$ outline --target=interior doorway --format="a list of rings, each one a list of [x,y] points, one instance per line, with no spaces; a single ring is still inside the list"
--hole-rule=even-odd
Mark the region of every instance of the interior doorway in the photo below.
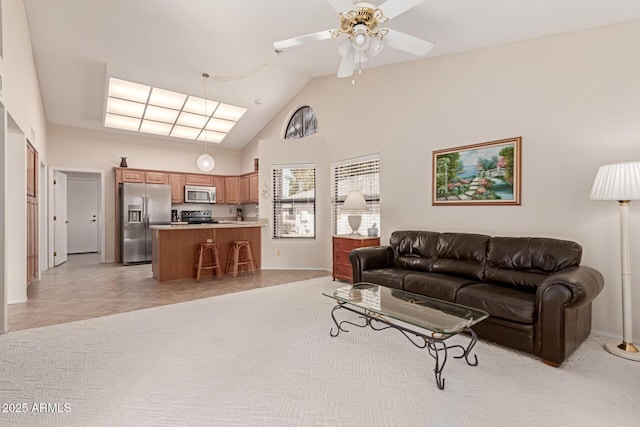
[[[99,252],[99,241],[97,217],[98,211],[98,207],[99,183],[97,179],[90,179],[69,177],[67,181],[67,216],[68,220],[67,229],[67,254],[95,253]]]
[[[49,251],[49,266],[59,265],[63,251],[65,258],[67,253],[98,253],[101,263],[106,263],[105,234],[105,192],[104,173],[100,171],[59,168],[51,168],[49,172],[49,194],[53,195],[50,200],[50,212],[54,212],[49,219],[50,240]],[[59,208],[63,202],[65,212],[64,226],[56,228],[57,220],[53,221],[56,210],[56,202]],[[59,174],[64,174],[64,189],[55,187],[53,182]]]

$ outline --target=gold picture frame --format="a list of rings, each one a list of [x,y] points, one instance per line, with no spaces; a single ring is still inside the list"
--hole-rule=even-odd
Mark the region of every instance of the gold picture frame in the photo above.
[[[500,140],[433,151],[432,168],[432,205],[521,205],[521,136]]]

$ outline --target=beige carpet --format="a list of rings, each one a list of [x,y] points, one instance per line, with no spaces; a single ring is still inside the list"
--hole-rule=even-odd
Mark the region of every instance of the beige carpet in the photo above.
[[[603,338],[590,337],[560,369],[549,367],[536,358],[482,341],[475,347],[480,366],[472,367],[450,357],[445,370],[446,390],[438,390],[433,377],[433,361],[424,350],[417,349],[396,331],[376,331],[355,328],[335,338],[330,337],[332,301],[320,293],[340,284],[327,277],[105,317],[0,335],[0,425],[85,426],[97,425],[148,426],[176,425],[201,426],[634,426],[640,419],[640,364],[611,356],[602,349]],[[16,409],[18,403],[27,413],[6,412]]]

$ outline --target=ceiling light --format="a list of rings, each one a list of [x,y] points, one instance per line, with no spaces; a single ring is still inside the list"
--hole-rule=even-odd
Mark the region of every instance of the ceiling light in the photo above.
[[[180,111],[160,107],[148,105],[144,117],[146,119],[163,122],[174,124],[176,121]]]
[[[109,78],[109,84],[104,125],[109,127],[194,140],[214,142],[221,142],[245,112],[245,108],[220,103],[216,101],[206,99],[206,87],[204,98],[189,95],[114,78]],[[211,136],[204,136],[205,131],[211,131]]]
[[[183,125],[192,127],[196,127],[200,129],[204,127],[207,122],[208,118],[202,115],[189,113],[183,111],[178,118],[176,124]]]
[[[207,172],[212,170],[215,166],[215,162],[213,158],[208,154],[203,154],[197,158],[197,167],[202,171]]]
[[[226,134],[226,133],[211,131],[205,131],[207,132],[202,132],[198,138],[198,140],[216,143],[220,143],[224,138]]]
[[[183,111],[199,114],[203,114],[205,110],[205,99],[193,96],[189,96],[183,108]],[[218,105],[218,102],[208,100],[206,103],[206,115],[208,116],[215,110]]]
[[[207,153],[207,143],[209,137],[206,126],[200,134],[199,139],[204,140],[204,154],[198,157],[196,164],[199,169],[204,172],[211,171],[215,166],[215,162],[212,156]],[[206,73],[202,73],[202,77],[204,97],[205,101],[203,107],[204,116],[208,116],[209,112],[207,104],[206,79],[209,79],[209,74],[205,72]],[[224,138],[223,134],[220,140],[215,142],[220,142]],[[201,137],[204,135],[204,138]]]
[[[144,120],[140,127],[140,132],[150,133],[155,134],[169,136],[173,125],[169,123],[165,123],[148,120]]]
[[[162,89],[157,88],[153,88],[149,100],[149,104],[154,105],[180,110],[183,106],[187,95],[174,92]]]
[[[200,129],[182,126],[175,125],[172,130],[170,135],[176,137],[196,140],[201,131]]]
[[[228,133],[235,124],[235,122],[216,118],[213,118],[207,123],[206,128],[208,130],[217,131],[219,132]]]
[[[140,84],[122,80],[113,78],[110,78],[109,89],[109,96],[138,102],[146,103],[148,99],[151,88],[150,86]]]
[[[137,131],[140,125],[140,119],[136,118],[118,115],[107,113],[105,116],[105,126],[108,127]]]
[[[353,38],[353,45],[354,49],[361,51],[366,49],[368,46],[370,37],[366,26],[362,24],[354,25]]]
[[[107,112],[110,113],[139,118],[143,116],[145,108],[145,104],[143,103],[128,101],[117,98],[108,98],[107,105]]]
[[[213,117],[224,119],[228,120],[237,121],[242,117],[246,110],[245,108],[238,107],[226,104],[220,104],[213,114]]]

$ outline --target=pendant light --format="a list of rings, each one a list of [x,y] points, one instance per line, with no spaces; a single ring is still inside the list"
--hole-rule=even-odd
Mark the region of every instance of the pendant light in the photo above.
[[[204,172],[208,172],[214,169],[215,165],[215,161],[212,156],[207,153],[207,131],[206,126],[203,130],[204,134],[204,141],[205,153],[199,156],[196,163],[199,170]],[[209,74],[205,72],[202,74],[203,80],[203,86],[205,106],[205,116],[209,117],[207,110],[207,100],[206,81],[209,77]]]

